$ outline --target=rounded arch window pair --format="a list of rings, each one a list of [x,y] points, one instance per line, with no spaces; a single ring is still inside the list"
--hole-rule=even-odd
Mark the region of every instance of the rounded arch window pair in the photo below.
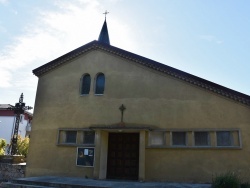
[[[99,73],[96,75],[95,84],[95,94],[104,94],[105,82],[105,75],[103,73]],[[81,83],[81,89],[80,91],[81,95],[85,95],[89,94],[90,90],[91,80],[91,76],[87,73],[82,76]]]

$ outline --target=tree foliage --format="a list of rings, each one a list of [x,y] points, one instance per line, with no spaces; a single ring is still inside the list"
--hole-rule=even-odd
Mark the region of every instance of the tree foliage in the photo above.
[[[29,139],[28,137],[22,138],[19,134],[17,142],[17,154],[22,155],[26,157],[28,153],[29,143]]]
[[[5,151],[6,141],[5,140],[0,138],[0,155],[4,155]]]

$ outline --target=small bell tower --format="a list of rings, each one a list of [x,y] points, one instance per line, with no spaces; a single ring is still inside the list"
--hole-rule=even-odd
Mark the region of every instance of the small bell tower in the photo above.
[[[105,43],[110,45],[110,43],[108,31],[106,20],[106,16],[109,12],[106,11],[102,14],[105,14],[105,20],[100,33],[99,36],[98,41],[101,42]]]

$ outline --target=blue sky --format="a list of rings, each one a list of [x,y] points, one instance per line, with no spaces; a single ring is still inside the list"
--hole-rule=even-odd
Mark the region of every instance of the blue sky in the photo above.
[[[111,44],[112,45],[157,61],[216,83],[240,92],[250,95],[249,81],[250,77],[250,1],[246,0],[237,1],[233,0],[202,0],[85,0],[27,0],[23,1],[5,0],[0,0],[0,104],[13,104],[17,102],[21,93],[24,92],[24,100],[27,105],[34,106],[38,78],[32,74],[32,70],[78,47],[98,38],[104,19],[103,11],[107,10],[111,13],[107,15],[107,21]]]

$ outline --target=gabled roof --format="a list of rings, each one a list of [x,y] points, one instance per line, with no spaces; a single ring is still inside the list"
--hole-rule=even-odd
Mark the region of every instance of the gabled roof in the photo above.
[[[0,104],[0,110],[6,110],[11,111],[9,108],[15,107],[13,105],[7,104]],[[33,116],[33,114],[25,110],[24,113],[25,113],[30,116]]]
[[[44,65],[33,70],[33,73],[38,77],[62,65],[66,62],[75,58],[76,57],[92,50],[99,50],[107,52],[125,59],[127,59],[136,63],[165,74],[181,80],[193,85],[197,86],[206,90],[212,92],[241,103],[250,106],[250,96],[244,94],[217,84],[182,71],[158,62],[149,59],[127,51],[121,49],[102,42],[97,41],[93,41],[86,44],[48,63]]]
[[[11,107],[15,107],[9,104],[0,104],[0,110],[5,110]]]

